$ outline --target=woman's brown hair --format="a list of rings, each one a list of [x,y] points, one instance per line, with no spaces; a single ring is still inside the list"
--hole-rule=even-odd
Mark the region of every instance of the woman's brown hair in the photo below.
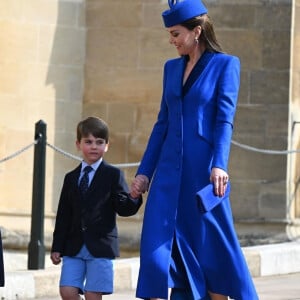
[[[218,41],[217,40],[214,29],[213,24],[210,18],[207,14],[206,14],[190,19],[180,24],[189,30],[193,30],[195,27],[200,26],[201,28],[201,34],[198,41],[204,43],[205,46],[208,51],[213,52],[223,52],[222,48]]]

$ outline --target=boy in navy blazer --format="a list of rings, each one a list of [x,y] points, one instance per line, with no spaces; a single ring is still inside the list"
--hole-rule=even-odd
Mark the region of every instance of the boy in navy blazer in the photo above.
[[[75,300],[81,299],[80,294],[84,293],[86,300],[101,300],[103,294],[111,294],[113,290],[113,265],[112,260],[119,255],[118,234],[116,220],[116,215],[125,216],[135,215],[142,203],[142,197],[134,198],[128,192],[128,187],[122,171],[104,161],[103,156],[108,149],[109,130],[107,124],[101,119],[94,117],[89,117],[78,124],[76,145],[84,160],[77,168],[66,174],[64,181],[58,206],[52,244],[51,257],[53,264],[58,264],[63,260],[60,281],[60,294],[62,299]],[[85,186],[82,190],[81,185]]]

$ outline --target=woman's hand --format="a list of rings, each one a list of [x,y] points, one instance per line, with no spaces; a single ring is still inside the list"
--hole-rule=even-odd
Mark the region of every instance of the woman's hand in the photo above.
[[[224,196],[227,186],[228,181],[229,179],[229,175],[223,169],[217,168],[212,168],[211,174],[210,177],[210,182],[214,184],[214,191],[217,196],[222,197]]]
[[[141,194],[146,192],[148,190],[149,184],[149,180],[147,176],[143,175],[140,174],[135,177],[131,185],[131,187],[130,196],[133,198],[138,198]]]

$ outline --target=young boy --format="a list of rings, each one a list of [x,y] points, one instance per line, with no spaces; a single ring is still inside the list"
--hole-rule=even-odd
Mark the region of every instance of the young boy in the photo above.
[[[89,117],[79,123],[77,127],[77,138],[76,145],[78,149],[82,153],[83,161],[77,168],[66,174],[62,189],[58,207],[51,251],[51,261],[56,265],[63,261],[60,282],[60,294],[63,300],[76,300],[81,299],[80,294],[84,293],[86,300],[101,300],[103,295],[113,293],[113,259],[119,255],[118,237],[116,221],[116,214],[123,216],[131,216],[137,212],[142,203],[142,196],[135,199],[128,194],[128,188],[122,172],[117,168],[104,161],[103,156],[108,149],[109,132],[107,124],[101,119],[94,117]]]

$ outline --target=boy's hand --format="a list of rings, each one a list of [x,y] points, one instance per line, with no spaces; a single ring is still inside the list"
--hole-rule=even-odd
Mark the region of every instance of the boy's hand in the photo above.
[[[149,180],[147,176],[143,175],[137,175],[133,181],[131,185],[131,187],[130,196],[133,198],[138,198],[141,194],[146,192],[148,190],[149,184]]]
[[[52,262],[54,265],[58,265],[61,261],[61,257],[59,252],[52,252],[50,257],[52,261]]]

